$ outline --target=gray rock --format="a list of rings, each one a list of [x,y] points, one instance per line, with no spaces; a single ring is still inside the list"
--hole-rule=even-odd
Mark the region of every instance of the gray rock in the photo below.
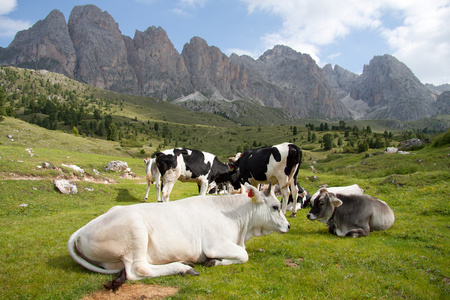
[[[63,179],[59,180],[54,180],[55,187],[62,193],[65,194],[75,194],[77,193],[77,189],[76,185],[72,183],[67,180]]]

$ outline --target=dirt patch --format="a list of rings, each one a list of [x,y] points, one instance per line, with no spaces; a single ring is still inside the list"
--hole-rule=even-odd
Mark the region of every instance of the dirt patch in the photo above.
[[[145,299],[162,299],[170,296],[174,296],[178,292],[178,288],[174,287],[169,287],[154,285],[147,285],[140,283],[135,284],[125,284],[120,287],[115,293],[111,291],[106,290],[102,290],[92,293],[81,300],[112,300]]]
[[[296,267],[301,263],[303,262],[303,258],[301,257],[295,259],[287,258],[285,260],[285,265],[289,267],[295,268]]]

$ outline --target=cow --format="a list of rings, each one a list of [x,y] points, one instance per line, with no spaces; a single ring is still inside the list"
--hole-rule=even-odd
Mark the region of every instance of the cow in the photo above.
[[[302,208],[306,208],[310,204],[311,196],[309,192],[300,186],[300,185],[297,180],[296,185],[299,192],[299,195],[297,199],[297,210]],[[293,199],[292,194],[290,194],[288,200],[287,206],[287,210],[292,210],[293,203]],[[281,192],[279,184],[275,184],[275,195],[280,197],[281,193]],[[264,189],[266,188],[265,185],[261,188]]]
[[[395,219],[393,210],[383,201],[365,194],[361,195],[355,194],[335,194],[330,192],[326,189],[321,189],[318,197],[316,198],[310,211],[307,215],[307,218],[312,221],[317,220],[323,223],[327,224],[330,233],[342,236],[360,237],[369,235],[371,231],[385,230],[390,228],[393,224]]]
[[[311,196],[309,192],[301,187],[299,183],[297,181],[296,185],[299,192],[299,195],[297,199],[297,210],[303,208],[305,208],[310,204]],[[287,210],[291,210],[292,212],[293,200],[292,195],[289,195],[289,197],[287,205]],[[299,191],[304,191],[302,192]]]
[[[207,193],[209,184],[219,175],[230,171],[228,164],[221,163],[216,156],[210,153],[193,149],[181,148],[176,148],[153,153],[151,157],[156,157],[156,164],[161,175],[162,181],[162,202],[167,202],[176,180],[179,180],[185,182],[196,182],[199,187],[199,194],[204,195]]]
[[[282,210],[285,215],[289,195],[291,192],[295,203],[291,211],[291,217],[295,217],[297,210],[296,204],[298,195],[298,190],[296,186],[298,171],[301,163],[302,155],[302,150],[297,146],[291,143],[283,143],[283,144],[247,150],[239,156],[237,155],[234,162],[230,160],[231,171],[216,178],[216,182],[222,182],[229,181],[236,190],[240,189],[241,184],[248,183],[256,187],[262,183],[270,183],[274,184],[279,183],[282,195]]]
[[[148,158],[144,159],[147,184],[146,193],[143,200],[147,200],[151,184],[155,182],[155,186],[157,197],[157,201],[161,203],[161,175],[156,164],[156,159],[154,158]]]
[[[196,196],[176,201],[160,203],[142,203],[126,206],[115,206],[105,213],[94,219],[71,235],[68,241],[68,250],[71,257],[78,263],[88,270],[105,274],[118,274],[115,284],[106,286],[114,289],[125,280],[137,280],[145,278],[180,274],[199,275],[191,263],[202,263],[206,266],[214,266],[246,263],[249,258],[244,243],[252,237],[267,235],[275,231],[285,233],[289,231],[290,225],[281,211],[280,203],[272,190],[261,192],[251,185],[246,185],[246,194],[216,196],[212,195]]]

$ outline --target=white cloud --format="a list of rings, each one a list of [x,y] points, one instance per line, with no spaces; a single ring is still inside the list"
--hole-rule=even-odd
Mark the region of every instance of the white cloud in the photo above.
[[[332,54],[327,56],[328,59],[332,59],[340,56],[343,54],[340,52],[336,52],[338,53],[334,53]]]
[[[282,25],[279,30],[268,33],[261,38],[266,49],[272,47],[276,44],[284,44],[300,52],[309,54],[321,65],[321,47],[335,43],[357,31],[372,30],[380,33],[390,46],[390,52],[412,69],[422,82],[429,82],[437,84],[449,82],[450,64],[450,0],[374,0],[368,1],[350,0],[240,0],[245,3],[250,14],[260,11],[278,16],[282,19]],[[400,17],[400,25],[383,24],[386,18],[393,15]],[[388,26],[399,26],[393,29]]]
[[[14,11],[17,6],[17,1],[15,0],[0,0],[0,15],[6,15],[13,11]]]
[[[403,11],[405,16],[403,25],[396,28],[383,30],[383,35],[387,40],[393,51],[393,55],[406,64],[419,78],[423,83],[432,83],[437,84],[450,83],[450,1],[441,1],[440,0],[423,2],[419,1],[413,5],[403,7]]]
[[[14,20],[6,16],[7,15],[16,9],[17,5],[17,0],[0,0],[0,37],[14,37],[17,31],[23,30],[29,28],[32,24],[28,21],[18,20]]]
[[[188,6],[193,7],[198,6],[202,7],[209,1],[207,0],[182,0],[178,1],[184,6]]]
[[[26,29],[30,27],[31,27],[31,23],[27,21],[18,20],[14,20],[7,17],[1,16],[0,17],[0,37],[14,37],[14,36],[18,31]]]

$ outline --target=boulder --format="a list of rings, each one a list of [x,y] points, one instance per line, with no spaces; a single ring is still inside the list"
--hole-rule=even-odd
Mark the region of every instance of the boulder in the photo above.
[[[105,168],[105,171],[112,171],[119,172],[124,171],[124,172],[128,170],[128,166],[126,162],[120,161],[112,161],[108,163]]]
[[[63,179],[60,180],[55,180],[54,182],[55,186],[61,193],[66,194],[76,194],[77,192],[77,186],[67,180]]]

